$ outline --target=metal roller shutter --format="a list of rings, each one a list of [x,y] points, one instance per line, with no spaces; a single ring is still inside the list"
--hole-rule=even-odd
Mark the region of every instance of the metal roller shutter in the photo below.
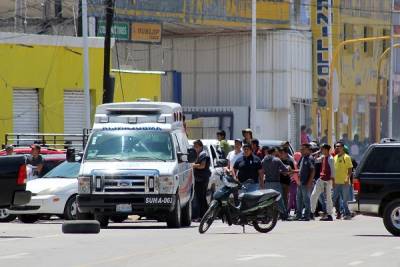
[[[83,91],[69,90],[65,90],[64,93],[64,133],[69,134],[81,134],[85,125],[85,118],[84,93]]]
[[[39,133],[39,98],[37,89],[13,89],[13,131],[16,133]]]

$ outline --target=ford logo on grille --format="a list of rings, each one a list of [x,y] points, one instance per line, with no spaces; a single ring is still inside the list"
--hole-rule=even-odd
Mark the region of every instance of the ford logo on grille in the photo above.
[[[119,184],[120,186],[124,186],[125,187],[130,185],[130,183],[128,182],[120,182]]]

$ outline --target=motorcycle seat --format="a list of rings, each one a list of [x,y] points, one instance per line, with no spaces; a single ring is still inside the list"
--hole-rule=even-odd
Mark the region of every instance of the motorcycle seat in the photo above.
[[[257,201],[261,198],[269,199],[275,197],[279,195],[280,193],[274,190],[270,189],[265,189],[267,190],[258,190],[251,192],[241,194],[242,201],[243,200],[253,201]]]

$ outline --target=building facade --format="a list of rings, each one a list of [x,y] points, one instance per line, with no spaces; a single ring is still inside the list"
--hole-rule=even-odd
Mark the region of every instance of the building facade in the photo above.
[[[37,35],[13,33],[0,33],[0,53],[2,57],[0,65],[0,143],[4,143],[5,133],[81,133],[85,125],[85,106],[83,88],[83,59],[82,38],[63,36]],[[116,79],[115,101],[134,101],[138,98],[145,97],[155,100],[161,99],[161,72],[143,72],[121,71],[112,71]],[[103,38],[89,38],[91,112],[93,117],[96,106],[102,102],[103,88],[102,78],[103,72]]]
[[[311,19],[313,34],[313,89],[314,101],[313,116],[317,117],[314,126],[320,137],[324,137],[328,122],[328,115],[326,111],[325,81],[331,71],[335,70],[333,88],[338,93],[334,93],[335,127],[336,140],[343,138],[353,140],[355,136],[369,144],[376,139],[376,109],[378,77],[384,78],[385,82],[381,83],[382,116],[380,128],[382,137],[387,136],[387,92],[386,88],[389,71],[389,56],[383,61],[381,73],[378,73],[378,64],[382,54],[390,45],[390,40],[386,41],[360,42],[344,46],[338,55],[338,63],[333,70],[329,69],[329,37],[326,33],[328,21],[328,0],[314,0],[312,4]],[[333,0],[332,17],[332,47],[333,53],[337,46],[343,41],[352,39],[385,36],[390,35],[391,23],[391,0],[376,1],[372,0],[359,1],[355,0]],[[399,107],[399,92],[395,89],[394,120],[400,120]],[[393,135],[400,137],[400,133],[396,128]]]

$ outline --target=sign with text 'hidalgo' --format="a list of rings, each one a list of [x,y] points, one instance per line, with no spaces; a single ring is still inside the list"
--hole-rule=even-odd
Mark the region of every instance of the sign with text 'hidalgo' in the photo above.
[[[162,28],[161,24],[157,23],[145,23],[133,22],[131,26],[131,40],[134,42],[156,43],[161,43],[162,35]]]
[[[329,62],[329,13],[328,0],[314,0],[312,7],[313,42],[314,64],[315,68],[314,79],[315,79],[314,84],[316,87],[318,99],[318,107],[324,108],[327,106],[328,86],[330,69]]]

